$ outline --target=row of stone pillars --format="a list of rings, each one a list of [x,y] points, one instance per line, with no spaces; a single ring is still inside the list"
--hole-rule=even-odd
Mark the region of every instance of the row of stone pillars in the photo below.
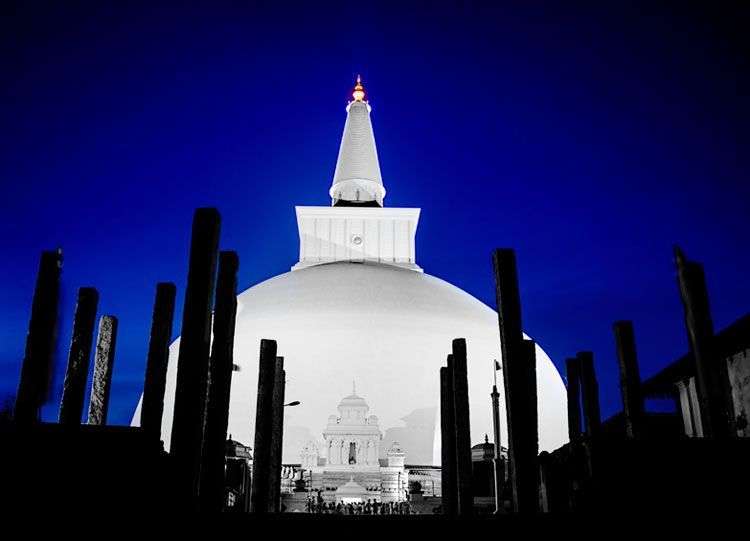
[[[538,455],[538,431],[535,345],[522,334],[521,307],[515,253],[508,248],[493,251],[493,261],[504,377],[508,431],[509,475],[513,512],[528,514],[547,509],[544,496],[545,454]],[[697,386],[705,436],[720,439],[733,435],[729,382],[725,364],[714,359],[713,332],[704,273],[700,264],[688,260],[677,248],[675,254],[679,288],[683,305],[691,352],[695,361]],[[587,472],[590,477],[595,469],[596,442],[602,426],[598,388],[592,352],[583,351],[566,360],[569,437],[572,445],[583,443]],[[617,321],[613,326],[619,370],[625,432],[626,438],[637,439],[644,437],[645,410],[632,321]],[[441,395],[449,407],[443,406],[443,464],[450,464],[443,476],[444,496],[443,505],[448,514],[456,512],[456,472],[452,471],[456,458],[450,454],[454,444],[451,439],[463,429],[451,419],[450,396],[451,362],[455,363],[455,345],[454,341],[454,359],[449,358],[448,368],[441,369]],[[458,397],[454,388],[453,397]]]
[[[52,374],[52,362],[56,339],[60,293],[60,280],[63,260],[62,250],[42,252],[32,305],[32,310],[14,411],[15,422],[20,426],[33,426],[39,422],[41,408],[48,398]],[[81,287],[78,292],[72,335],[59,412],[59,424],[71,427],[80,425],[85,403],[85,397],[99,296],[97,289],[90,287]],[[110,315],[100,317],[96,343],[93,380],[91,387],[87,425],[106,425],[111,382],[113,372],[118,323],[117,317]]]
[[[233,356],[237,285],[238,255],[231,251],[219,252],[220,216],[215,208],[201,208],[194,214],[177,371],[177,380],[170,452],[181,486],[175,488],[186,506],[208,512],[220,512],[224,503],[224,462]],[[39,423],[41,408],[48,398],[58,317],[62,251],[42,252],[14,414],[15,424],[31,428]],[[261,345],[261,376],[255,453],[260,459],[254,467],[260,486],[266,486],[264,498],[254,486],[253,494],[256,512],[278,511],[282,437],[284,382],[283,359],[276,358],[276,343],[265,339]],[[141,412],[141,430],[155,439],[161,436],[169,347],[172,335],[176,290],[174,283],[158,283],[151,325]],[[59,415],[60,425],[76,427],[81,424],[99,295],[95,288],[85,287],[79,290]],[[115,355],[118,321],[114,315],[101,316],[96,343],[95,361],[87,425],[106,425]]]
[[[492,253],[497,299],[501,348],[503,364],[509,447],[509,474],[513,511],[524,514],[535,513],[538,508],[538,432],[535,343],[525,339],[522,331],[521,310],[515,255],[512,250],[500,249]],[[452,352],[447,359],[447,366],[440,369],[442,458],[442,507],[445,516],[471,516],[473,508],[471,450],[467,377],[466,341],[460,338],[453,341]],[[499,485],[499,477],[495,471],[495,483]],[[496,392],[493,388],[493,400]]]
[[[690,351],[695,364],[696,382],[701,418],[704,428],[704,437],[719,440],[727,439],[736,433],[734,429],[729,379],[726,364],[719,359],[713,349],[714,335],[704,271],[700,264],[687,259],[679,248],[675,248],[675,263]],[[569,435],[570,442],[585,454],[587,470],[585,474],[590,478],[596,473],[597,439],[601,437],[600,431],[601,427],[598,386],[591,352],[581,352],[566,361]],[[642,391],[634,328],[632,321],[619,321],[612,324],[619,371],[619,380],[623,407],[622,416],[625,438],[632,440],[641,440],[649,437],[646,429],[645,402]]]
[[[705,438],[726,439],[734,434],[730,386],[726,364],[714,356],[713,343],[714,335],[704,271],[700,264],[687,259],[679,248],[675,248],[675,259],[678,286],[680,293],[691,355],[695,363],[696,383]],[[591,352],[580,352],[575,358],[566,359],[568,402],[569,437],[571,441],[577,441],[583,434],[595,437],[601,424],[597,381]],[[644,423],[645,407],[641,387],[641,382],[633,323],[629,321],[618,321],[613,324],[613,329],[618,363],[625,435],[629,439],[639,439],[644,437]]]
[[[280,512],[281,462],[283,443],[283,428],[285,384],[284,358],[277,355],[277,345],[274,340],[261,340],[255,431],[253,473],[250,508],[251,512],[258,514],[275,513]]]
[[[441,468],[442,502],[443,513],[451,517],[460,516],[464,517],[471,516],[473,508],[471,442],[467,371],[466,340],[458,337],[452,344],[452,353],[447,356],[447,366],[440,369],[441,410]]]

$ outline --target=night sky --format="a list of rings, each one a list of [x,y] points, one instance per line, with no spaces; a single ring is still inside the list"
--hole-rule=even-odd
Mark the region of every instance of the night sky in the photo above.
[[[750,308],[749,68],[743,33],[750,25],[748,9],[675,4],[599,2],[551,7],[520,2],[496,7],[471,3],[283,3],[215,2],[199,7],[143,3],[2,3],[0,95],[0,398],[14,395],[23,352],[40,250],[63,247],[65,260],[55,387],[44,418],[56,418],[77,287],[92,285],[100,289],[100,312],[120,317],[110,422],[128,424],[141,390],[155,283],[174,280],[178,288],[175,336],[179,334],[192,213],[197,206],[217,206],[223,217],[221,247],[240,253],[240,290],[287,270],[297,261],[298,241],[294,205],[326,205],[352,83],[360,72],[368,92],[388,206],[422,207],[416,258],[425,271],[451,282],[494,307],[490,254],[495,246],[517,249],[525,327],[562,369],[565,357],[581,350],[594,350],[605,416],[620,409],[612,321],[633,319],[643,375],[647,377],[688,349],[672,258],[672,246],[679,243],[691,258],[705,263],[715,325],[720,330]]]

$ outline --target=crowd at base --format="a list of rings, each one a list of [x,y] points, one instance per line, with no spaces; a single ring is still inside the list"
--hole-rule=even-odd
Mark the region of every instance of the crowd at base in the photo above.
[[[409,502],[392,502],[382,503],[377,501],[367,500],[367,502],[351,502],[347,503],[339,502],[327,502],[311,497],[307,501],[305,509],[307,513],[320,514],[357,515],[404,515],[417,514],[417,512],[411,508]]]

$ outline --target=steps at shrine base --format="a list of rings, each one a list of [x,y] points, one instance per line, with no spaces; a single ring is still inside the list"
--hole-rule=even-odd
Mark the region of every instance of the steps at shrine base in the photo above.
[[[341,486],[353,479],[358,484],[371,491],[379,491],[382,483],[382,477],[379,471],[325,471],[321,472],[313,472],[312,477],[312,486],[314,490],[334,491]]]

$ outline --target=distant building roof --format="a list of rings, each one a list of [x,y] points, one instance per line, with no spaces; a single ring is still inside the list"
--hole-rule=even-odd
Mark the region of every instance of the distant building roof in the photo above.
[[[695,376],[695,365],[692,353],[688,352],[651,377],[645,380],[642,385],[642,390],[645,397],[657,398],[672,397],[676,391],[674,383]],[[750,348],[750,314],[746,314],[719,332],[715,334],[715,357],[714,362],[725,359],[741,351]]]
[[[354,393],[343,398],[339,404],[339,407],[368,407],[365,399]]]
[[[230,457],[235,457],[248,459],[252,459],[251,447],[245,445],[241,443],[231,439],[227,439],[225,446],[225,456]]]
[[[474,445],[471,449],[472,453],[472,460],[476,461],[483,460],[489,460],[494,459],[495,444],[488,441],[488,435],[485,435],[485,442]],[[507,449],[501,446],[500,451],[502,456],[507,454]]]

